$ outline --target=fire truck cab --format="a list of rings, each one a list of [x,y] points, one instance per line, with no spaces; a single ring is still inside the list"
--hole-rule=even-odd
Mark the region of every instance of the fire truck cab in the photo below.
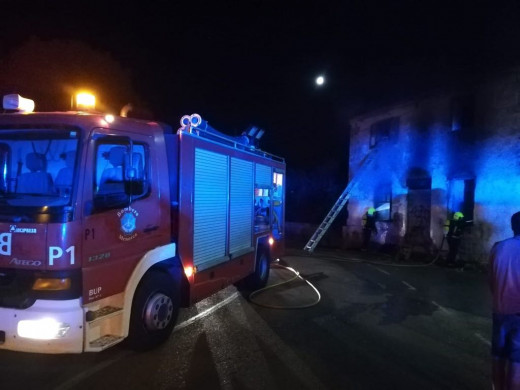
[[[167,124],[83,111],[41,113],[23,109],[24,98],[14,95],[4,99],[4,109],[10,111],[0,115],[0,349],[46,353],[74,353],[99,351],[125,340],[136,350],[149,349],[165,341],[174,328],[179,307],[186,307],[232,284],[247,290],[261,288],[268,280],[270,259],[281,255],[284,248],[285,160],[261,150],[254,144],[254,134],[231,138],[216,131],[196,114],[181,118],[181,128],[175,131]]]

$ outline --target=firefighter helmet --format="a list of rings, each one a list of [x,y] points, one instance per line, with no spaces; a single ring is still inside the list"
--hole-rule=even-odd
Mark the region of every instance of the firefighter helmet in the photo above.
[[[455,212],[453,218],[455,220],[459,220],[463,218],[464,216],[462,212],[458,211],[459,212]]]

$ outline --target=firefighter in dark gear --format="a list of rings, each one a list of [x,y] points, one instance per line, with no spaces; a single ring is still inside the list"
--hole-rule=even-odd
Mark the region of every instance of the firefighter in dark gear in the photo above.
[[[446,262],[447,266],[460,268],[464,265],[457,257],[460,244],[463,233],[464,232],[465,222],[463,213],[459,211],[454,213],[452,218],[446,221],[444,228],[445,236],[449,247],[448,254]]]
[[[376,232],[377,230],[375,222],[376,222],[375,217],[375,209],[371,206],[367,211],[362,217],[363,233],[363,243],[362,250],[366,251],[369,247],[370,240],[372,235],[372,232]]]

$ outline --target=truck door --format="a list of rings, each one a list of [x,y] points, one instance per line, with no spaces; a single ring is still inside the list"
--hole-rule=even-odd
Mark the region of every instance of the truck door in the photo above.
[[[84,229],[83,258],[84,275],[83,296],[86,303],[123,291],[127,281],[137,263],[148,250],[161,244],[165,240],[163,232],[168,230],[168,224],[161,222],[161,214],[159,210],[159,192],[153,185],[157,170],[152,163],[155,159],[153,153],[153,137],[131,133],[126,135],[120,131],[118,136],[109,135],[105,129],[95,131],[89,144],[85,180],[83,185],[84,199]]]

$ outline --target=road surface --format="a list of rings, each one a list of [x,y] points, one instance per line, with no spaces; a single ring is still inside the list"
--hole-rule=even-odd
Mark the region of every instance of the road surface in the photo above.
[[[152,351],[139,354],[118,346],[97,354],[63,355],[42,355],[0,351],[0,389],[36,389],[40,390],[95,389],[418,389],[490,389],[490,297],[485,274],[477,270],[459,272],[434,265],[392,263],[388,258],[353,252],[318,252],[311,257],[295,250],[279,262],[294,269],[318,290],[319,294],[307,283],[285,268],[273,265],[269,284],[276,286],[254,296],[251,303],[232,286],[188,309],[182,309],[177,327],[167,343]]]

